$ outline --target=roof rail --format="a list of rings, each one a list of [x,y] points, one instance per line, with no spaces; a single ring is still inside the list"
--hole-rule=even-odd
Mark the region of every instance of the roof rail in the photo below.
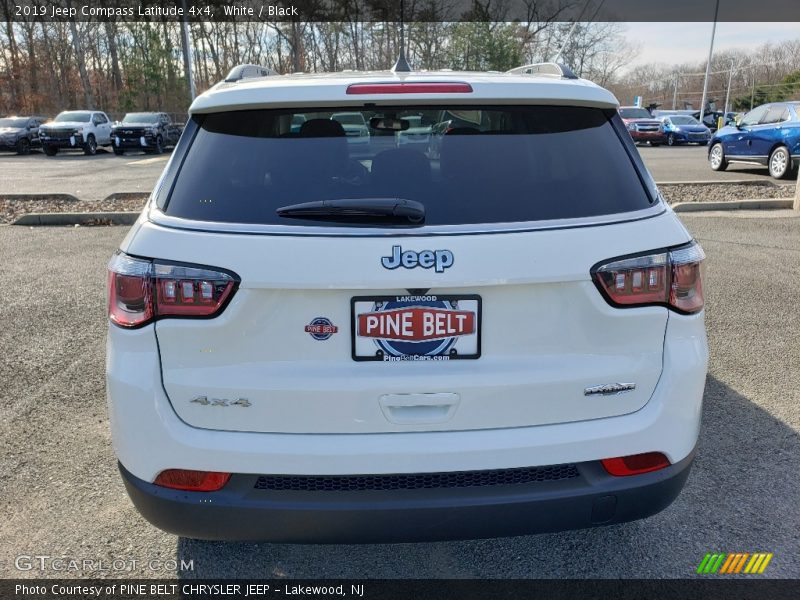
[[[568,79],[578,79],[577,75],[567,66],[563,64],[551,62],[535,63],[514,68],[507,71],[508,74],[533,75],[556,77]]]
[[[244,64],[233,67],[224,80],[226,82],[236,82],[245,79],[252,78],[256,78],[268,76],[277,75],[277,72],[263,66],[251,64]]]

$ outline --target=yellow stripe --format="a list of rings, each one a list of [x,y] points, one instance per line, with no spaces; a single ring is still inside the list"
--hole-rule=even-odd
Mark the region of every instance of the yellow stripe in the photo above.
[[[758,553],[754,553],[751,558],[744,571],[744,573],[751,573],[751,571],[754,565],[758,559],[761,555]]]
[[[768,553],[766,557],[759,570],[758,573],[763,573],[773,556],[773,553]]]
[[[742,569],[746,560],[749,556],[749,553],[744,553],[741,559],[737,565],[735,570],[734,572],[738,574]]]
[[[751,569],[751,573],[757,573],[760,566],[764,559],[766,555],[764,553],[760,553],[756,555],[758,558],[755,563]]]
[[[725,562],[722,567],[719,571],[719,573],[723,574],[728,572],[727,571],[730,565],[734,560],[737,555],[732,553],[727,555],[728,556]]]

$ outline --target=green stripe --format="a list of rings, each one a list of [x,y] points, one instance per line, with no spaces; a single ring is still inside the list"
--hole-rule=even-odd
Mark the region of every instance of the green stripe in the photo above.
[[[717,573],[717,572],[722,565],[727,555],[725,554],[720,554],[719,557],[711,570],[711,574]]]
[[[713,554],[709,562],[706,567],[705,572],[706,573],[711,573],[714,566],[721,555],[714,553],[716,554]]]
[[[711,553],[707,553],[702,560],[700,564],[697,569],[696,573],[700,574],[704,572],[704,569],[712,556]]]
[[[710,559],[709,557],[708,562],[705,569],[703,569],[703,573],[710,573],[711,571],[711,567],[713,567],[715,562],[717,562],[717,558],[719,557],[719,554],[712,554]]]

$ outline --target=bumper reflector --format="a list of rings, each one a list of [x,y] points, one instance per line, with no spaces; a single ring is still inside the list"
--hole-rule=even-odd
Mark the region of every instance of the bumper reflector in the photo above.
[[[219,490],[225,486],[231,477],[231,473],[197,471],[193,470],[175,469],[168,469],[160,473],[153,484],[168,488],[189,491],[215,491]]]
[[[641,474],[660,470],[671,465],[665,455],[659,452],[646,453],[622,457],[603,459],[601,462],[605,470],[612,476],[628,476]]]

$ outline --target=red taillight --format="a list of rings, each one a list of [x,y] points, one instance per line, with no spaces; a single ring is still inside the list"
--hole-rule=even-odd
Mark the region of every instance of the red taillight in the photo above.
[[[187,316],[206,317],[214,315],[225,303],[232,292],[235,284],[234,279],[226,273],[202,268],[168,265],[155,262],[154,267],[154,279],[157,316]]]
[[[646,453],[622,457],[603,459],[601,462],[604,468],[610,475],[617,476],[628,476],[641,474],[660,470],[670,465],[669,461],[664,454],[657,452]]]
[[[173,489],[191,491],[216,491],[222,489],[227,483],[231,477],[230,473],[200,471],[180,469],[168,469],[160,473],[157,477],[153,484]]]
[[[613,259],[596,266],[592,269],[593,279],[598,287],[611,304],[619,306],[638,306],[656,304],[666,305],[677,311],[685,313],[695,313],[703,309],[704,301],[702,275],[702,265],[705,255],[699,244],[692,242],[691,244],[675,249],[634,257]]]
[[[702,261],[706,258],[701,247],[696,242],[689,246],[670,251],[671,273],[671,280],[669,301],[670,305],[684,312],[691,313],[700,311],[704,305],[704,296],[702,270]]]
[[[160,317],[193,317],[206,318],[214,316],[222,309],[235,289],[236,281],[230,274],[208,268],[169,264],[130,257],[119,252],[110,260],[109,267],[108,314],[112,322],[123,327],[138,327]]]
[[[359,83],[348,85],[346,92],[349,95],[376,94],[406,94],[429,93],[471,93],[473,90],[470,84],[466,83],[430,82],[398,82],[396,83]]]
[[[152,262],[132,258],[118,253],[113,256],[108,267],[108,309],[109,319],[114,323],[123,327],[135,327],[146,323],[153,319],[154,309],[152,298],[151,273]]]

